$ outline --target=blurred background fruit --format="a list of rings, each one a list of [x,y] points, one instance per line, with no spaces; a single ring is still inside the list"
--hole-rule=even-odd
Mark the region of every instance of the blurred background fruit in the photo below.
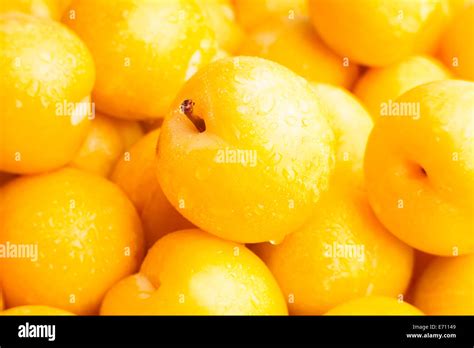
[[[436,48],[440,34],[444,29],[449,19],[451,8],[448,0],[435,0],[431,1],[421,0],[400,1],[386,0],[312,0],[308,2],[310,15],[314,26],[323,40],[339,55],[361,64],[371,66],[386,66],[413,54],[433,52]]]
[[[114,286],[105,296],[101,309],[101,314],[110,315],[148,315],[152,314],[173,315],[287,315],[287,310],[283,296],[274,278],[259,258],[242,245],[223,240],[198,230],[183,230],[169,234],[158,241],[149,251],[138,274],[125,279]]]
[[[239,50],[239,54],[251,56],[257,56],[277,62],[289,68],[310,81],[328,83],[349,88],[357,76],[358,68],[356,64],[352,63],[333,53],[319,38],[307,19],[293,20],[282,18],[268,20],[252,29]]]
[[[308,9],[307,0],[234,0],[234,4],[237,17],[239,23],[244,29],[249,30],[260,24],[262,22],[270,18],[285,17],[292,19],[296,19],[308,16]]]
[[[434,58],[421,55],[410,56],[388,66],[379,68],[370,68],[358,81],[354,89],[354,93],[359,97],[369,110],[375,122],[380,116],[381,110],[384,106],[409,90],[419,85],[430,82],[440,80],[449,79],[452,75],[444,65]]]
[[[201,67],[212,60],[216,53],[216,42],[214,34],[197,4],[190,0],[145,2],[136,0],[125,0],[117,2],[106,0],[83,1],[74,0],[64,17],[64,22],[77,33],[89,48],[94,58],[97,74],[93,95],[99,111],[117,117],[128,119],[160,118],[164,116],[175,95],[183,84]]]
[[[133,206],[117,186],[102,178],[76,169],[66,169],[40,175],[18,178],[1,188],[0,201],[0,244],[25,245],[36,250],[36,255],[31,251],[28,257],[0,258],[0,278],[7,307],[41,304],[67,310],[77,314],[95,314],[105,293],[115,282],[136,271],[143,256],[143,237],[139,219]]]
[[[2,111],[0,115],[1,132],[0,153],[0,170],[15,173],[36,173],[58,168],[71,161],[85,137],[89,126],[88,113],[90,106],[90,95],[94,81],[94,65],[89,52],[84,44],[71,32],[60,24],[46,19],[40,19],[20,13],[0,14],[0,61],[1,81],[0,98],[2,102]]]

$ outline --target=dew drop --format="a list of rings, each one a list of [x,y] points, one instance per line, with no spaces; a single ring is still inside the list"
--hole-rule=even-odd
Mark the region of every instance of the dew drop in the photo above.
[[[277,164],[281,162],[282,158],[282,157],[281,153],[277,152],[275,152],[272,157],[272,159],[275,165],[276,164]]]
[[[36,96],[38,92],[39,88],[39,82],[36,80],[32,80],[28,86],[26,91],[29,96]]]
[[[39,55],[39,57],[42,61],[47,62],[51,62],[52,59],[51,56],[50,52],[41,52]]]
[[[298,107],[301,112],[305,113],[309,111],[309,108],[308,103],[302,100],[301,99],[298,103]]]
[[[261,99],[260,104],[260,111],[263,113],[267,113],[271,111],[274,106],[274,99],[272,95],[270,94],[267,95]]]
[[[248,104],[249,103],[251,99],[251,95],[249,94],[245,94],[243,98],[243,102],[246,104]]]
[[[232,128],[234,129],[234,134],[236,139],[239,140],[240,140],[241,136],[241,132],[239,128],[237,127]]]
[[[247,80],[247,78],[241,75],[237,74],[234,77],[234,79],[237,83],[242,84],[244,84]]]
[[[50,102],[47,97],[43,96],[41,96],[41,103],[44,108],[47,108],[50,104]]]
[[[246,106],[242,105],[241,105],[237,107],[237,112],[243,114],[247,113],[248,109]]]
[[[294,181],[296,176],[296,172],[291,168],[290,167],[288,168],[283,168],[283,175],[289,182]]]
[[[269,242],[270,244],[275,246],[279,244],[281,244],[282,240],[269,240]]]
[[[250,295],[250,300],[253,306],[258,307],[260,306],[260,301],[256,295],[252,292]]]

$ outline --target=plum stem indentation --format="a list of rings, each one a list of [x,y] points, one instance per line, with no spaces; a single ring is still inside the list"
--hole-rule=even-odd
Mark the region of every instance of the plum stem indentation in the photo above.
[[[181,112],[185,114],[189,120],[193,123],[197,130],[201,133],[205,131],[206,129],[206,125],[204,119],[194,114],[194,105],[195,105],[194,101],[190,99],[185,99],[182,103],[180,107]]]

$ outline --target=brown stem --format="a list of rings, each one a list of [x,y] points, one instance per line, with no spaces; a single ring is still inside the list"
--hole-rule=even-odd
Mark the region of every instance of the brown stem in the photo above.
[[[195,104],[191,99],[187,99],[182,102],[181,106],[181,110],[188,118],[194,125],[198,131],[202,133],[206,130],[205,120],[201,118],[193,113],[193,108]]]

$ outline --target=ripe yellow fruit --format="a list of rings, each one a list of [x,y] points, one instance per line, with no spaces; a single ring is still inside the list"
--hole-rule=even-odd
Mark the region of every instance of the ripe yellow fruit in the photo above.
[[[81,37],[90,49],[96,65],[97,79],[94,87],[93,96],[99,111],[122,118],[133,119],[160,118],[164,116],[179,89],[198,69],[212,60],[216,53],[216,43],[214,35],[197,4],[188,0],[172,1],[166,0],[152,1],[125,0],[117,2],[106,0],[84,1],[75,0],[64,18],[65,23]]]
[[[412,251],[389,234],[374,217],[363,189],[362,165],[366,143],[372,127],[371,116],[351,93],[341,88],[324,84],[312,84],[335,136],[336,167],[330,181],[330,189],[323,194],[314,211],[313,218],[302,228],[288,235],[281,244],[273,246],[267,243],[250,247],[267,263],[288,299],[290,314],[322,314],[331,308],[344,301],[369,294],[378,294],[395,296],[404,292],[410,278],[413,260]],[[353,253],[350,255],[338,254],[341,249]],[[387,280],[386,274],[392,275]]]
[[[163,192],[156,176],[156,148],[159,136],[159,128],[149,133],[141,139],[128,151],[127,156],[122,157],[116,166],[112,174],[111,179],[124,190],[136,208],[141,218],[144,231],[146,244],[149,249],[158,239],[168,233],[179,230],[193,227],[168,201]]]
[[[405,302],[401,302],[394,298],[373,296],[367,296],[369,297],[364,297],[344,303],[328,311],[325,315],[400,315],[414,315],[416,316],[423,315],[425,314],[415,307]]]
[[[64,8],[60,2],[60,0],[8,0],[6,1],[2,1],[0,5],[0,13],[14,11],[23,13],[35,16],[35,17],[59,20],[62,14]]]
[[[70,164],[70,166],[97,174],[106,177],[108,177],[117,161],[120,157],[125,155],[125,151],[143,135],[140,125],[134,121],[130,121],[115,119],[102,115],[98,114],[91,123],[91,126],[84,142],[73,160]]]
[[[363,159],[368,138],[373,126],[372,118],[367,111],[357,98],[348,91],[342,88],[326,84],[317,83],[312,86],[318,97],[324,110],[328,121],[335,135],[335,142],[336,164],[334,172],[339,174],[338,179],[343,179],[354,183],[361,186],[363,185]]]
[[[71,32],[60,24],[50,20],[37,18],[19,13],[0,14],[0,72],[1,78],[0,99],[2,103],[2,110],[0,114],[1,133],[0,152],[0,170],[15,173],[35,173],[54,169],[65,165],[73,158],[85,137],[88,127],[87,112],[89,108],[89,97],[94,81],[94,67],[92,59],[85,45]]]
[[[198,4],[201,8],[205,17],[208,19],[209,23],[215,34],[219,47],[228,52],[235,52],[243,38],[243,34],[242,30],[236,21],[235,16],[234,9],[230,0],[197,0]]]
[[[370,66],[386,66],[413,54],[422,53],[431,53],[436,47],[439,36],[445,27],[450,15],[450,5],[448,0],[414,0],[404,1],[382,0],[359,0],[355,1],[339,0],[310,0],[309,5],[310,15],[314,26],[323,39],[335,52],[344,57],[348,57],[358,63]]]
[[[411,276],[413,261],[413,250],[387,232],[373,214],[363,191],[350,185],[346,185],[336,178],[332,178],[330,191],[324,193],[314,211],[313,218],[303,228],[288,235],[280,245],[272,245],[268,243],[260,244],[252,248],[264,261],[273,273],[289,303],[290,314],[303,315],[315,315],[322,314],[340,303],[366,295],[380,295],[396,297],[405,292]]]
[[[253,29],[244,41],[239,51],[240,55],[257,56],[277,62],[289,68],[310,81],[334,84],[349,88],[358,74],[358,68],[356,64],[344,60],[331,51],[320,39],[307,19],[297,20],[281,19],[266,20],[267,21]]]
[[[223,240],[198,230],[183,230],[169,234],[158,241],[149,251],[138,274],[124,279],[109,290],[102,303],[101,314],[108,315],[273,315],[287,315],[286,305],[280,289],[270,272],[259,258],[242,245]]]
[[[364,165],[367,190],[371,205],[380,221],[396,236],[411,246],[428,253],[449,256],[457,254],[461,255],[474,252],[474,240],[471,235],[474,222],[472,211],[474,204],[474,149],[472,145],[474,125],[473,109],[474,101],[474,83],[465,81],[443,80],[418,86],[404,94],[396,100],[396,106],[400,106],[401,116],[380,117],[376,123],[368,141]]]
[[[446,65],[449,66],[454,73],[464,79],[474,80],[474,3],[471,2],[470,5],[460,10],[452,20],[450,25],[444,35],[441,45],[441,56]]]
[[[306,80],[279,64],[256,57],[237,57],[221,59],[208,65],[201,70],[185,85],[176,98],[170,111],[162,126],[158,147],[158,177],[162,189],[172,205],[190,221],[207,232],[232,241],[245,242],[279,241],[306,222],[313,213],[313,208],[321,193],[326,189],[333,162],[333,134],[327,122],[317,95]]]
[[[410,56],[400,61],[388,66],[380,68],[371,68],[361,77],[354,88],[354,92],[362,101],[366,105],[375,121],[377,120],[384,106],[409,90],[419,85],[429,82],[451,78],[451,73],[440,62],[433,58],[426,56],[417,55]]]
[[[414,304],[428,315],[474,315],[474,280],[473,276],[474,268],[474,255],[470,255],[453,257],[439,257],[431,261],[421,276],[415,284],[414,293]]]
[[[270,18],[287,17],[290,19],[296,19],[308,16],[308,9],[307,0],[234,0],[235,11],[238,21],[246,30],[250,30],[264,21]]]
[[[0,243],[16,250],[22,245],[22,256],[0,258],[0,279],[6,303],[10,307],[14,306],[39,304],[60,308],[79,314],[93,314],[97,312],[102,298],[107,290],[120,279],[136,271],[143,256],[143,237],[139,219],[133,206],[117,186],[98,176],[70,168],[35,176],[25,176],[14,180],[1,188],[0,201]]]
[[[11,308],[0,312],[0,315],[19,316],[45,316],[50,315],[54,316],[63,315],[74,315],[73,313],[60,309],[47,306],[31,305],[26,306],[20,306]]]

